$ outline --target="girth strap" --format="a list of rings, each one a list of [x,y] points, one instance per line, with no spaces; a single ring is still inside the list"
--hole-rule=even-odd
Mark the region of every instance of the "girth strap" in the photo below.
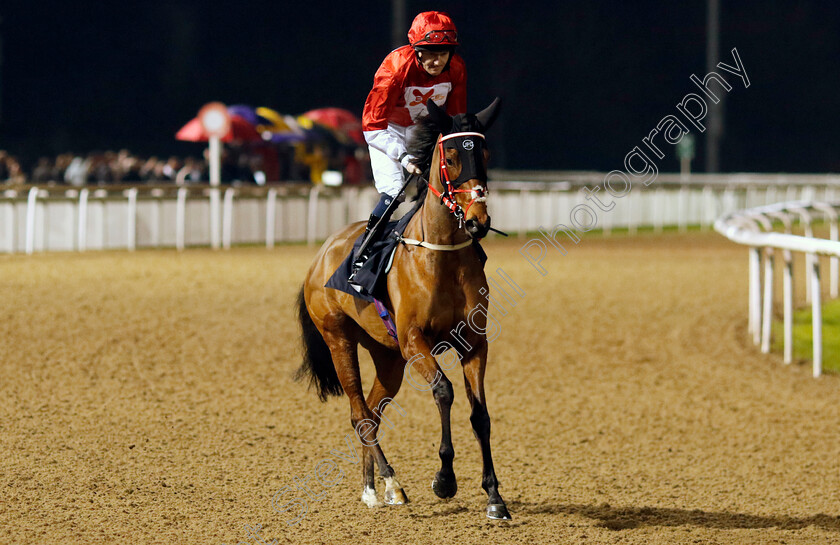
[[[432,250],[445,251],[453,251],[462,249],[472,244],[473,240],[467,240],[461,243],[453,245],[443,245],[430,243],[414,239],[405,238],[400,236],[398,240],[405,244],[424,247]]]

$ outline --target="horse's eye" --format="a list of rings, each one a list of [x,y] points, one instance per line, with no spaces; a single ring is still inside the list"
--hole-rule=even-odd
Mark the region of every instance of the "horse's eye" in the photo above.
[[[449,158],[446,159],[446,164],[450,166],[454,165],[453,164],[453,161]]]

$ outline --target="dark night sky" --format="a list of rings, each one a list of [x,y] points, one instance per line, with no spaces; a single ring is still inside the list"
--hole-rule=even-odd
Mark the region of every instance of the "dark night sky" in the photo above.
[[[4,2],[0,7],[3,61],[0,71],[0,146],[29,160],[39,155],[126,147],[143,154],[196,153],[196,145],[174,142],[173,133],[208,100],[270,106],[282,112],[296,114],[316,107],[339,106],[360,113],[376,67],[390,49],[390,2],[246,1],[225,4],[193,0],[103,6],[100,2]],[[470,110],[481,109],[497,94],[506,101],[502,119],[489,135],[496,168],[609,170],[622,167],[623,157],[689,92],[696,91],[688,76],[705,76],[705,2],[534,1],[430,2],[408,0],[408,18],[427,9],[449,10],[459,28],[468,69]],[[840,172],[840,152],[833,123],[840,118],[840,8],[828,1],[721,0],[721,60],[733,65],[730,49],[737,47],[752,84],[747,90],[736,76],[726,78],[734,86],[725,101],[725,131],[721,154],[722,171]],[[671,149],[659,166],[664,171],[678,170]],[[702,142],[695,165],[702,165]]]

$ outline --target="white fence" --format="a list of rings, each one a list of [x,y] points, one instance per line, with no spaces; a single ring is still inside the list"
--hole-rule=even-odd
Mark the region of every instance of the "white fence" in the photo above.
[[[783,289],[784,339],[784,363],[791,364],[793,356],[793,263],[792,252],[804,252],[806,257],[806,300],[812,303],[813,359],[813,375],[818,378],[822,372],[822,313],[821,304],[820,255],[830,256],[829,293],[832,298],[838,297],[838,262],[840,258],[840,243],[838,239],[838,213],[840,202],[791,201],[733,212],[725,215],[716,221],[715,229],[731,240],[749,246],[749,334],[765,354],[770,350],[774,297],[774,268],[775,250],[782,250],[784,262]],[[829,239],[814,238],[813,223],[815,219],[823,220],[829,225]],[[798,219],[805,236],[792,235],[792,226]],[[779,222],[784,229],[784,233],[773,232],[775,222]],[[762,256],[764,263],[762,279]]]
[[[373,187],[318,188],[307,184],[274,184],[267,186],[222,187],[158,185],[69,187],[45,185],[0,188],[0,252],[71,251],[199,246],[228,247],[233,244],[265,244],[270,247],[277,242],[306,242],[312,244],[350,222],[366,219],[378,198]],[[840,198],[840,177],[812,175],[694,175],[687,178],[662,174],[648,188],[639,184],[609,212],[599,214],[599,226],[607,236],[613,229],[650,227],[657,231],[669,226],[712,225],[717,217],[736,210],[787,200],[832,200]],[[525,172],[491,171],[489,207],[495,228],[525,236],[526,232],[567,222],[571,209],[586,201],[580,189],[602,185],[604,173]],[[608,200],[605,190],[599,194]]]

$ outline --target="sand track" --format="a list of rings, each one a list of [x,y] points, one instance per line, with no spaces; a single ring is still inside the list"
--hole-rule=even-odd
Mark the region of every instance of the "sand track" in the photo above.
[[[448,373],[457,390],[452,422],[459,490],[455,499],[439,501],[428,486],[438,465],[439,419],[430,395],[405,386],[397,398],[406,415],[393,414],[394,430],[387,430],[381,443],[412,502],[405,507],[370,510],[361,505],[359,466],[331,455],[350,430],[346,397],[323,403],[289,378],[299,361],[298,335],[291,304],[315,250],[299,247],[214,252],[203,250],[0,257],[4,293],[0,324],[0,543],[253,543],[243,525],[262,525],[262,539],[282,543],[840,543],[840,463],[838,375],[812,380],[807,365],[782,366],[777,356],[762,356],[746,342],[746,251],[712,234],[587,238],[566,256],[552,255],[544,263],[548,274],[542,277],[517,254],[517,241],[489,243],[488,272],[501,266],[527,293],[501,322],[502,334],[491,346],[487,380],[497,471],[514,520],[507,524],[484,519],[478,447],[470,430],[461,374]],[[344,478],[310,504],[305,518],[292,527],[271,506],[276,491],[311,472],[324,459],[335,459]],[[364,359],[364,378],[370,383],[370,363]]]

